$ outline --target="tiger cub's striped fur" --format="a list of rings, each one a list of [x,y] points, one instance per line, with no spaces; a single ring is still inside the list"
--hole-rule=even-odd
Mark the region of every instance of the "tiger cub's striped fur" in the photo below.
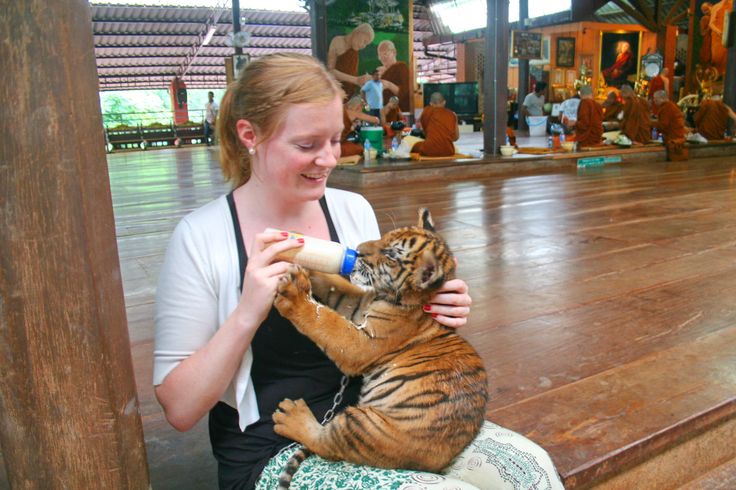
[[[358,405],[347,408],[324,426],[320,425],[303,401],[283,400],[273,416],[276,433],[301,443],[310,451],[330,460],[340,460],[386,468],[401,468],[440,472],[476,437],[483,421],[487,397],[487,380],[482,362],[475,350],[453,330],[442,326],[422,309],[439,287],[454,276],[454,259],[444,240],[434,232],[429,211],[420,209],[418,226],[402,228],[387,233],[379,240],[363,243],[358,248],[359,255],[350,283],[341,277],[307,272],[295,265],[289,277],[280,283],[275,305],[279,312],[319,346],[345,374],[364,377]],[[282,487],[287,487],[297,467],[292,463],[279,480]],[[325,304],[316,302],[314,297],[322,298]]]

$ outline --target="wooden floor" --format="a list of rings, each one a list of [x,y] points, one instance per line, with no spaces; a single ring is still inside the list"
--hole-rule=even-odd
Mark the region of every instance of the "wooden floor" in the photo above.
[[[374,205],[382,231],[414,222],[417,208],[427,205],[458,258],[460,275],[469,283],[474,302],[470,324],[460,331],[483,355],[492,385],[488,419],[527,435],[549,451],[569,487],[582,486],[640,461],[647,452],[659,451],[690,433],[732,418],[736,410],[736,159],[732,156],[679,163],[649,162],[608,166],[579,173],[573,170],[535,175],[489,177],[365,189],[364,196]],[[157,275],[170,231],[183,215],[228,190],[220,176],[216,148],[196,148],[112,154],[108,159],[132,348],[154,489],[215,488],[215,473],[204,422],[187,434],[179,434],[167,425],[151,392],[153,305]]]

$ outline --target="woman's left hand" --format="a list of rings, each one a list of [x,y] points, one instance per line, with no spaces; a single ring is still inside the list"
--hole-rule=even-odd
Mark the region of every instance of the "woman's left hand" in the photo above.
[[[472,298],[469,296],[467,283],[460,279],[453,279],[445,283],[430,300],[430,304],[424,306],[424,311],[432,316],[441,324],[448,327],[456,328],[466,324],[472,302]]]

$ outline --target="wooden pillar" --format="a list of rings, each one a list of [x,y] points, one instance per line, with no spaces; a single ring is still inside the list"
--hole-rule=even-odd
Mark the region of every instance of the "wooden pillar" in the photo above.
[[[504,144],[506,134],[508,89],[507,85],[508,73],[508,0],[487,0],[487,20],[485,45],[484,90],[483,112],[484,116],[483,128],[484,132],[484,153],[489,154],[496,154],[500,145]]]
[[[51,489],[74,488],[149,489],[149,479],[128,335],[106,160],[89,7],[84,0],[28,0],[20,2],[4,1],[0,25],[5,41],[0,66],[0,91],[5,102],[0,123],[3,138],[0,153],[0,397],[0,440],[10,488]]]
[[[529,90],[530,59],[518,59],[518,77],[517,100],[518,130],[527,130],[528,128],[525,118],[521,117],[521,106],[523,101]],[[519,19],[518,23],[521,29],[526,30],[525,22],[528,17],[528,0],[519,0]]]
[[[231,0],[232,23],[233,29],[233,35],[241,31],[240,8],[239,4],[239,0]],[[243,54],[243,48],[235,46],[234,49],[234,54]]]
[[[724,77],[724,87],[736,87],[736,12],[732,12],[729,15],[729,22],[730,28],[728,32],[729,36],[727,47],[727,60],[726,71]],[[736,90],[732,89],[724,89],[723,93],[724,99],[724,103],[733,108],[736,108]]]
[[[326,2],[323,0],[309,0],[309,5],[311,28],[311,34],[312,56],[327,64],[327,21],[326,23],[327,11]]]

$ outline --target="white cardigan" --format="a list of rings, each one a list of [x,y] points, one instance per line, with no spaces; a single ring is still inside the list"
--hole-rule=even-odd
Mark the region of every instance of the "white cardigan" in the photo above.
[[[155,334],[153,384],[158,386],[177,365],[207,343],[236,307],[240,297],[240,273],[235,232],[226,197],[224,195],[183,218],[172,234],[160,274],[156,297]],[[358,194],[327,187],[325,197],[340,243],[353,249],[362,242],[379,238],[380,233],[374,212],[367,200]],[[249,347],[236,374],[221,400],[238,410],[240,430],[259,419],[255,394],[250,377],[252,354]]]

